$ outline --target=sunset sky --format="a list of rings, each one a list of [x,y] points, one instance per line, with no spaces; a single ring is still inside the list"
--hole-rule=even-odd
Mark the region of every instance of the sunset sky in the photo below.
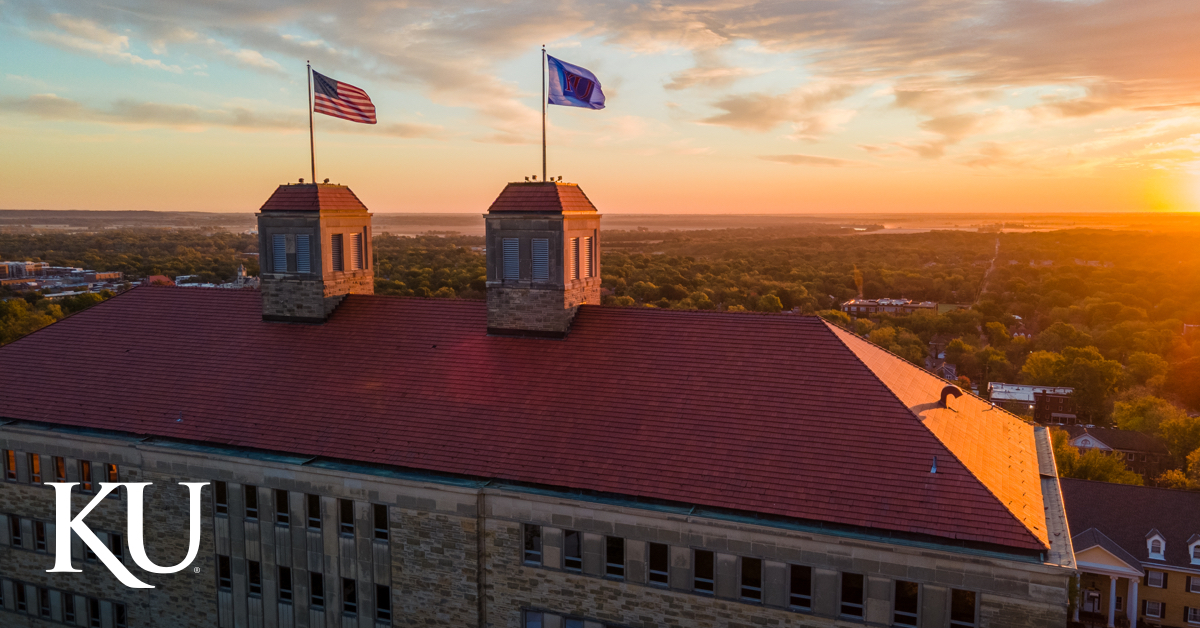
[[[540,44],[557,57],[592,70],[602,81],[608,106],[600,111],[551,106],[549,121],[549,173],[580,184],[604,213],[768,213],[970,211],[1200,211],[1200,3],[1193,0],[850,0],[645,2],[510,2],[203,0],[111,0],[101,4],[58,0],[0,0],[0,208],[256,211],[277,184],[309,176],[305,59],[322,73],[367,90],[378,107],[378,126],[316,116],[317,174],[348,185],[376,212],[483,212],[506,182],[540,173]]]

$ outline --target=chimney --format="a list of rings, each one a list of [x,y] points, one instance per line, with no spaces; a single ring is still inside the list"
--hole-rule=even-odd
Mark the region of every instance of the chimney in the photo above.
[[[508,183],[485,215],[487,258],[487,305],[489,334],[554,338],[565,338],[578,306],[585,303],[600,304],[600,214],[577,184],[557,182]]]
[[[262,312],[264,321],[307,323],[323,323],[347,294],[373,294],[373,264],[371,242],[371,213],[348,187],[334,184],[301,184],[281,184],[261,209],[258,218]]]

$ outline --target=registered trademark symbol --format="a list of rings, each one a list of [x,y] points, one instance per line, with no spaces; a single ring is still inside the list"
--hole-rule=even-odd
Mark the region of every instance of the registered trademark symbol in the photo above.
[[[194,573],[198,574],[201,572],[201,568],[199,567],[195,567],[194,569]]]

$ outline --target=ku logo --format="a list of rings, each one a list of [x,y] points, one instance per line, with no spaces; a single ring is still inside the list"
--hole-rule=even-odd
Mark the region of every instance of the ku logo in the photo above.
[[[145,571],[158,574],[169,574],[183,570],[194,561],[198,553],[200,536],[200,508],[201,490],[208,482],[180,483],[189,489],[190,536],[187,555],[181,563],[171,567],[161,567],[153,563],[146,554],[143,535],[143,518],[144,514],[143,491],[150,483],[100,483],[100,491],[75,517],[71,517],[71,489],[79,483],[46,483],[54,487],[56,499],[56,558],[54,568],[47,573],[81,572],[71,566],[71,535],[73,531],[121,583],[130,588],[155,588],[137,579],[87,526],[83,519],[111,492],[122,486],[126,487],[128,497],[127,528],[129,553],[135,563]]]
[[[566,95],[571,96],[583,101],[589,101],[594,86],[594,82],[586,78],[564,70],[563,72],[564,78],[563,90]]]

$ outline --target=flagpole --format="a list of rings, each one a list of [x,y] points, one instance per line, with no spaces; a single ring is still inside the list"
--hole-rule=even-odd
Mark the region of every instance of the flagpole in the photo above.
[[[542,106],[542,141],[543,181],[547,181],[546,150],[546,117],[547,109],[546,86],[546,50],[544,44],[542,50]]]
[[[308,114],[310,126],[310,155],[311,165],[312,183],[316,184],[317,181],[315,173],[315,151],[313,129],[313,113],[312,78],[311,63],[306,60],[308,85],[307,96],[308,94]]]

